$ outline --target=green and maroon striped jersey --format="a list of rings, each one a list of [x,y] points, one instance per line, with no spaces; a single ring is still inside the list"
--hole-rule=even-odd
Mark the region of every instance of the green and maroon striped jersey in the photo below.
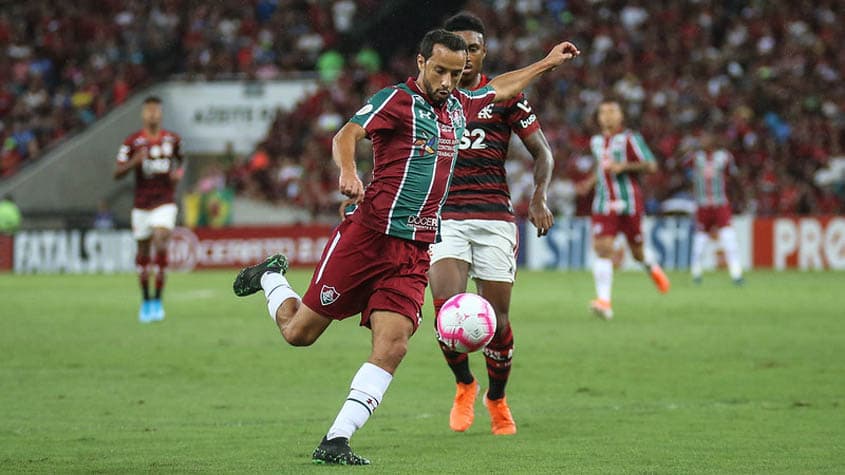
[[[374,164],[372,181],[366,188],[363,201],[349,216],[353,221],[391,236],[429,243],[439,240],[440,212],[446,198],[460,142],[465,126],[465,114],[474,114],[493,102],[496,92],[490,87],[453,94],[441,105],[434,105],[416,85],[414,78],[409,78],[406,82],[383,89],[375,94],[350,120],[364,128],[373,145]]]
[[[524,95],[520,93],[517,97],[503,102],[488,105],[475,114],[466,114],[468,124],[460,143],[458,156],[447,200],[442,211],[442,219],[478,219],[515,221],[505,170],[505,165],[512,131],[524,140],[539,129],[541,125]],[[486,86],[490,79],[483,75],[478,88]],[[462,94],[461,90],[456,90],[455,94]]]
[[[624,130],[612,135],[595,135],[591,138],[590,145],[592,153],[597,165],[596,170],[597,178],[592,209],[592,213],[605,215],[609,214],[628,215],[642,214],[644,210],[644,205],[640,188],[635,176],[629,173],[613,174],[606,168],[612,163],[654,162],[655,158],[640,134],[629,130]]]
[[[686,156],[684,160],[684,166],[691,172],[696,202],[700,206],[719,206],[729,203],[726,193],[725,182],[726,173],[736,174],[737,170],[732,154],[728,151],[723,149],[718,149],[713,151],[698,150]]]

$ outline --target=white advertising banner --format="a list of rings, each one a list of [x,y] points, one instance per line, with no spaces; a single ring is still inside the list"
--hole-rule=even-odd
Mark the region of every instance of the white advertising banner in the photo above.
[[[526,231],[521,238],[521,244],[525,249],[524,264],[527,269],[589,269],[594,255],[589,218],[560,218],[545,237],[537,237],[532,225],[526,224]],[[694,228],[692,219],[685,217],[668,217],[662,218],[646,217],[643,221],[643,232],[645,237],[646,249],[666,270],[689,269],[690,258]],[[752,225],[753,219],[747,216],[734,216],[731,221],[737,235],[742,265],[746,270],[752,267]],[[705,251],[703,263],[705,269],[715,269],[719,263],[717,254],[720,247],[717,241],[711,241]],[[640,269],[635,263],[625,242],[624,236],[620,235],[615,242],[622,255],[622,268]]]
[[[227,143],[231,142],[236,153],[247,153],[253,150],[256,144],[265,138],[278,109],[289,110],[317,88],[316,81],[308,79],[265,82],[228,81],[207,83],[170,82],[163,93],[165,126],[182,135],[183,151],[187,153],[222,153],[226,148]]]

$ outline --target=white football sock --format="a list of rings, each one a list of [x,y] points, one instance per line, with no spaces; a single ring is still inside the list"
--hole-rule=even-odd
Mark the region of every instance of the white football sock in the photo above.
[[[720,229],[719,234],[720,243],[723,249],[728,266],[729,272],[732,279],[736,280],[742,278],[742,270],[739,255],[736,235],[732,227],[728,226]]]
[[[264,291],[268,307],[268,311],[272,320],[276,323],[276,314],[278,309],[285,300],[292,298],[302,300],[291,287],[284,275],[274,272],[265,272],[261,278],[261,285]]]
[[[696,231],[694,235],[693,241],[690,267],[692,276],[695,278],[701,277],[703,269],[702,268],[702,260],[704,251],[709,240],[709,236],[704,231]]]
[[[606,258],[596,257],[593,262],[593,270],[596,292],[598,299],[610,302],[611,298],[611,291],[613,275],[613,264],[611,259]]]
[[[348,396],[334,422],[327,433],[326,438],[330,440],[338,437],[351,438],[352,434],[363,426],[379,405],[392,379],[392,375],[383,369],[368,362],[363,364],[354,377],[351,384],[351,389]]]

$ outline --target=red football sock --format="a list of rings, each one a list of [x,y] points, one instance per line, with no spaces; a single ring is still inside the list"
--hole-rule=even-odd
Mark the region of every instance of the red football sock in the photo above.
[[[489,380],[490,385],[488,390],[487,397],[492,400],[501,399],[505,394],[505,387],[507,383],[512,364],[512,359],[514,343],[513,335],[510,324],[496,334],[493,339],[483,351],[485,357]]]

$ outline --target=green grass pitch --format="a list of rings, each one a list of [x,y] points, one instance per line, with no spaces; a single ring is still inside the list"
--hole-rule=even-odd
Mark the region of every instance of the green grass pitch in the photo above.
[[[725,274],[706,274],[703,286],[693,287],[687,274],[671,273],[675,285],[669,295],[660,296],[643,273],[617,273],[614,285],[615,320],[603,323],[586,312],[594,288],[589,273],[519,272],[511,310],[517,348],[507,395],[520,432],[514,437],[491,436],[488,416],[479,399],[475,424],[466,434],[451,433],[447,422],[455,385],[434,341],[429,297],[424,321],[378,412],[352,440],[353,449],[372,460],[372,467],[345,468],[312,466],[309,455],[334,418],[352,377],[369,353],[369,332],[357,325],[357,318],[334,324],[312,348],[287,347],[268,317],[262,295],[238,299],[231,292],[232,271],[171,275],[165,297],[166,321],[142,326],[137,321],[138,293],[134,276],[0,276],[0,472],[83,473],[150,473],[215,472],[244,473],[558,473],[710,473],[809,474],[845,472],[845,280],[842,273],[750,272],[745,288],[734,288]],[[473,370],[486,386],[482,356],[471,355]],[[290,279],[302,291],[311,271],[294,271]]]

